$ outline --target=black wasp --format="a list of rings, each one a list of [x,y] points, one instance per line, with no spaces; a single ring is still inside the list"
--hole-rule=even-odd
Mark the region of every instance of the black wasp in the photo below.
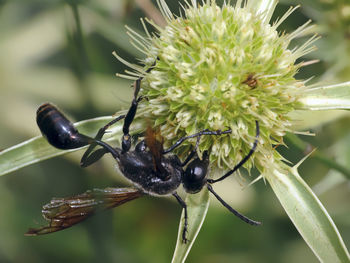
[[[232,169],[217,179],[208,179],[209,154],[206,150],[200,160],[196,153],[200,140],[203,135],[218,136],[231,133],[231,130],[217,131],[202,130],[192,135],[180,138],[174,145],[167,149],[163,149],[163,139],[159,133],[148,127],[145,134],[145,139],[136,144],[135,148],[131,151],[132,139],[128,131],[137,111],[138,104],[143,98],[138,96],[142,78],[138,78],[134,85],[134,97],[126,115],[122,115],[113,120],[99,130],[96,136],[92,138],[80,133],[66,117],[55,107],[49,103],[41,105],[37,111],[37,123],[42,133],[51,145],[60,149],[73,149],[89,145],[81,160],[81,166],[86,167],[99,160],[104,154],[109,153],[114,157],[122,173],[136,188],[117,188],[95,189],[86,193],[68,198],[53,198],[50,203],[43,206],[42,212],[45,219],[49,221],[49,225],[36,229],[29,229],[26,235],[38,235],[50,233],[62,230],[82,221],[99,211],[115,207],[144,195],[158,196],[173,195],[184,210],[184,228],[182,234],[183,243],[187,241],[186,236],[188,225],[187,207],[185,202],[176,192],[181,183],[186,192],[191,194],[199,192],[205,186],[217,198],[219,202],[235,215],[245,222],[252,225],[260,225],[260,222],[254,221],[239,213],[225,202],[212,188],[212,184],[221,181],[232,174],[244,164],[254,152],[258,143],[259,131],[259,125],[256,120],[256,134],[253,146],[248,154]],[[103,136],[109,127],[124,118],[122,142],[121,148],[113,147],[101,140]],[[171,153],[174,149],[190,138],[197,138],[196,145],[183,162],[176,155]],[[102,147],[95,150],[98,145]]]

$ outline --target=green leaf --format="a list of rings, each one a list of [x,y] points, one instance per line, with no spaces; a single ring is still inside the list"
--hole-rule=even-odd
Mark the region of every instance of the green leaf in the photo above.
[[[21,168],[44,160],[70,152],[78,150],[78,149],[65,151],[57,149],[48,144],[46,140],[42,136],[38,136],[0,152],[0,176],[17,170]],[[96,118],[79,122],[75,124],[75,125],[81,133],[94,137],[98,130],[100,128],[113,119],[113,117],[99,117],[101,118]],[[115,138],[121,137],[122,122],[113,125],[108,131],[110,131],[105,135],[104,140],[109,141]],[[141,123],[135,121],[132,125],[137,128]]]
[[[289,169],[289,172],[283,173],[277,170],[271,171],[266,177],[277,197],[290,218],[301,235],[317,257],[322,262],[350,262],[350,255],[334,223],[321,203],[309,187],[303,180],[298,173],[297,168],[300,163],[294,167]]]
[[[330,168],[335,171],[342,173],[342,174],[350,179],[350,167],[347,167],[346,162],[343,163],[345,164],[341,164],[333,158],[331,158],[326,154],[319,150],[312,154],[313,155],[309,158],[314,158],[316,159],[324,165]],[[307,152],[310,147],[315,148],[314,146],[309,143],[306,142],[301,139],[296,135],[291,133],[288,133],[285,138],[286,138],[287,143],[291,143],[292,144],[296,147],[302,152]],[[332,156],[334,157],[335,154],[338,158],[334,158],[338,159],[347,155],[342,151],[335,151],[335,152]],[[342,146],[346,145],[347,146],[348,144],[346,140],[341,140],[342,144]]]
[[[187,237],[189,241],[186,244],[182,242],[182,233],[184,225],[184,210],[182,214],[180,222],[176,246],[172,260],[172,263],[181,263],[185,261],[190,250],[200,230],[206,216],[209,205],[209,194],[207,188],[204,188],[202,191],[196,194],[188,194],[186,198],[186,202],[188,211],[188,228]]]
[[[307,90],[303,96],[300,100],[303,104],[302,109],[317,110],[342,109],[350,109],[350,82],[345,82],[339,84],[326,86],[322,86],[314,88]]]
[[[312,110],[314,111],[306,110],[296,110],[289,113],[288,114],[293,123],[293,129],[299,131],[305,131],[328,124],[332,122],[348,116],[348,112],[343,110],[324,110],[320,111]]]

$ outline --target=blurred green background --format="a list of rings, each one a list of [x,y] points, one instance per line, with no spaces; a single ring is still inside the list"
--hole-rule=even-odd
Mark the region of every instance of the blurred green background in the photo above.
[[[116,72],[122,73],[126,68],[111,55],[114,50],[126,60],[137,63],[137,58],[142,58],[142,54],[130,45],[124,24],[142,33],[140,17],[150,16],[154,18],[158,14],[146,4],[150,1],[92,0],[22,0],[0,0],[0,151],[39,134],[35,121],[36,108],[43,102],[53,102],[76,120],[111,114],[128,107],[132,95],[131,82],[115,77]],[[149,197],[142,198],[95,217],[68,230],[41,237],[24,237],[25,230],[45,223],[41,216],[41,206],[54,197],[62,197],[78,194],[95,187],[123,186],[128,184],[115,172],[113,159],[108,158],[86,169],[80,169],[79,162],[82,151],[36,164],[0,178],[0,262],[170,262],[175,245],[181,208],[173,199]],[[246,178],[232,178],[214,186],[217,192],[235,208],[253,219],[263,221],[263,227],[253,227],[235,218],[213,199],[206,220],[189,256],[188,262],[318,262],[311,251],[301,238],[278,202],[269,186],[261,181],[248,188],[244,188],[252,179]],[[348,0],[335,1],[290,1],[284,0],[277,8],[274,19],[281,16],[291,4],[304,4],[279,29],[289,32],[311,18],[319,25],[317,29],[323,38],[317,42],[318,51],[309,55],[308,59],[320,59],[319,63],[301,69],[297,77],[305,79],[315,76],[312,82],[322,81],[328,84],[350,80],[350,5]],[[348,203],[350,192],[349,178],[329,168],[326,162],[311,157],[301,167],[301,175],[313,188],[334,220],[346,244],[350,247],[350,207]],[[317,133],[316,137],[299,137],[311,144],[331,162],[335,161],[350,170],[350,114],[339,112],[311,114],[300,113],[300,128],[309,126],[311,131]],[[304,152],[290,143],[288,148],[279,148],[288,159],[295,163],[304,156]],[[168,0],[168,4],[175,13],[179,14],[179,1]]]

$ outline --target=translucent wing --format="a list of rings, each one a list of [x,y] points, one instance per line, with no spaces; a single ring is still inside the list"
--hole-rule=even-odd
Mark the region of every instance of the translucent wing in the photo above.
[[[146,132],[145,140],[148,147],[152,155],[154,170],[160,173],[160,174],[163,172],[164,168],[161,163],[163,154],[163,145],[164,139],[161,135],[159,129],[157,130],[152,129],[151,126],[148,126]]]
[[[53,198],[50,203],[43,206],[42,213],[43,217],[49,222],[49,225],[37,229],[31,228],[28,231],[25,235],[30,236],[42,235],[62,230],[70,227],[84,220],[93,215],[97,212],[113,208],[144,195],[143,192],[134,188],[106,188],[104,189],[93,189],[79,195],[67,198]]]

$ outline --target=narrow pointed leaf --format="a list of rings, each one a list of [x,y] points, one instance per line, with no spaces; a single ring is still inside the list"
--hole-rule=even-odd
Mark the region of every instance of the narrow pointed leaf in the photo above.
[[[173,256],[172,263],[183,263],[186,259],[191,248],[200,230],[206,216],[209,205],[209,195],[208,191],[205,187],[202,191],[197,194],[188,194],[186,198],[186,202],[188,211],[188,228],[187,239],[189,240],[186,244],[182,242],[182,232],[184,225],[184,212],[183,210],[180,222],[176,246]]]
[[[301,235],[317,257],[322,262],[330,262],[334,263],[339,262],[350,262],[350,258],[349,253],[334,223],[321,203],[312,191],[299,175],[296,166],[286,173],[282,173],[276,170],[265,176],[286,212]]]
[[[300,101],[303,103],[303,109],[316,110],[342,109],[350,109],[350,82],[345,82],[338,84],[334,85],[324,86],[313,88],[306,91]]]

